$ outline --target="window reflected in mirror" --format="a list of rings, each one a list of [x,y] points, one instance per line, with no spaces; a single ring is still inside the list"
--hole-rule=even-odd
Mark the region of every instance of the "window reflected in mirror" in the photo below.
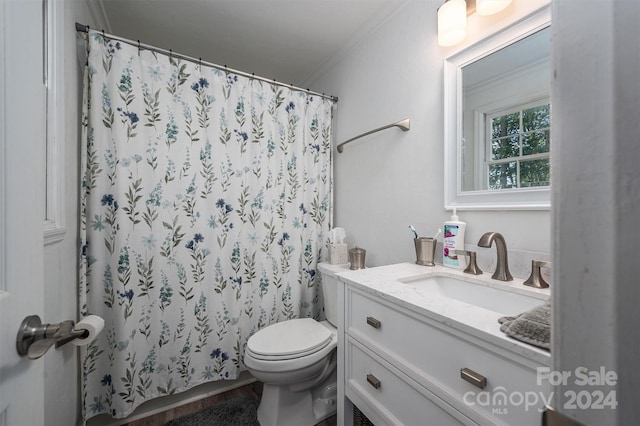
[[[550,29],[547,27],[462,67],[462,89],[461,188],[462,192],[487,190],[494,191],[549,187],[551,180],[550,170],[551,124],[550,83]]]

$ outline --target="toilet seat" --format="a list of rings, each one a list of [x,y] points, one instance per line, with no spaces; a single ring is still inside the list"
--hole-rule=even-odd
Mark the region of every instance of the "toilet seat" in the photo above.
[[[289,320],[273,324],[260,330],[250,337],[247,343],[246,351],[250,353],[253,358],[262,360],[273,361],[289,360],[304,357],[315,353],[326,347],[332,340],[333,334],[330,330],[311,318],[303,318]]]

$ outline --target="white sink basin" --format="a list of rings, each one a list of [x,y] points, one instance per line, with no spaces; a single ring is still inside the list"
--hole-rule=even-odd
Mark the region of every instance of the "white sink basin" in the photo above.
[[[421,276],[399,280],[404,284],[420,288],[422,290],[427,290],[431,297],[445,299],[442,301],[472,305],[504,315],[514,316],[544,303],[544,299],[514,292],[507,289],[491,287],[481,282],[472,282],[449,276],[439,275],[432,275],[427,277]]]

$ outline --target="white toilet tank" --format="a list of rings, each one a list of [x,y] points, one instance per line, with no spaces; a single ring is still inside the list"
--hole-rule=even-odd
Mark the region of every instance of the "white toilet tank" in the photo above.
[[[318,268],[321,278],[321,286],[324,303],[324,307],[326,318],[330,324],[337,328],[337,291],[338,281],[336,274],[340,272],[344,272],[349,270],[349,264],[341,265],[334,265],[326,263],[319,263]]]

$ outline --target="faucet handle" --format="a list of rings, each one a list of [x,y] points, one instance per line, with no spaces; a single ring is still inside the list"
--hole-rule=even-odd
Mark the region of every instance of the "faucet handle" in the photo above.
[[[480,275],[484,272],[478,267],[476,260],[476,251],[459,250],[455,250],[455,254],[469,256],[469,260],[467,266],[463,272],[469,274]]]
[[[540,270],[542,267],[551,268],[551,262],[549,261],[532,260],[532,270],[529,278],[522,284],[536,288],[548,288],[549,284],[545,281],[541,274]]]

